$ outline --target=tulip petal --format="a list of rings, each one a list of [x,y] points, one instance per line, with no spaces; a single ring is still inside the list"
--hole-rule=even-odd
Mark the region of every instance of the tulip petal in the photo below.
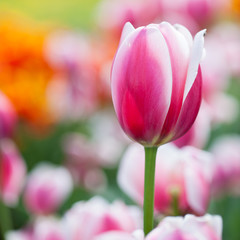
[[[195,36],[193,44],[192,49],[189,66],[188,70],[186,83],[184,93],[184,97],[183,101],[185,100],[191,88],[192,87],[198,73],[198,71],[199,65],[203,55],[204,45],[204,36],[206,32],[206,30],[203,30],[199,32]]]
[[[131,23],[129,22],[127,22],[124,26],[122,32],[120,40],[120,44],[122,44],[122,43],[130,33],[132,33],[135,29]]]
[[[193,44],[193,38],[191,34],[187,28],[180,24],[175,24],[174,26],[176,30],[182,34],[184,36],[188,43],[191,48]]]
[[[201,72],[201,68],[199,66],[198,74],[195,81],[184,102],[177,122],[174,131],[172,140],[175,140],[180,137],[188,131],[194,122],[198,113],[200,106],[201,102],[202,76]]]
[[[172,89],[171,102],[169,110],[166,118],[164,123],[163,130],[161,134],[161,139],[168,135],[176,123],[181,109],[184,90],[188,67],[190,54],[190,47],[184,36],[179,32],[170,24],[166,22],[162,22],[159,26],[159,28],[165,39],[168,46],[171,61],[172,73]]]

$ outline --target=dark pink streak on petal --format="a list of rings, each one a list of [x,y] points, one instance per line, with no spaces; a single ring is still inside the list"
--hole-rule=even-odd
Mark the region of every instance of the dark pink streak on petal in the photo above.
[[[130,91],[126,90],[122,100],[122,106],[121,110],[122,114],[122,122],[125,127],[125,130],[130,133],[128,134],[131,136],[135,139],[141,139],[144,134],[143,129],[144,129],[144,125],[143,118],[135,101],[135,100],[131,94]]]
[[[176,127],[174,130],[174,134],[173,140],[174,140],[180,137],[186,133],[190,128],[194,122],[196,118],[201,104],[202,86],[202,78],[201,69],[199,65],[197,76],[193,84],[191,89],[188,94],[184,102]]]

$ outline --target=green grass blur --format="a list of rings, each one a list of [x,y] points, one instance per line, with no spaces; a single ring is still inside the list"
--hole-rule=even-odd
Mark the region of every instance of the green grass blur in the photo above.
[[[87,30],[93,23],[94,15],[94,9],[99,0],[39,0],[41,1],[35,0],[0,0],[0,11],[4,12],[9,9],[14,12],[19,12],[25,14],[30,17],[36,20],[43,21],[52,21],[61,24],[73,27],[85,29]]]

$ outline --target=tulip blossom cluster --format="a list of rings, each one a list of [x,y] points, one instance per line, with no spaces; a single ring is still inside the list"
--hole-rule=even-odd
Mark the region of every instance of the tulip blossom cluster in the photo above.
[[[190,239],[203,240],[221,240],[222,224],[222,219],[218,216],[212,216],[208,214],[201,217],[197,217],[189,214],[184,217],[167,217],[162,220],[158,226],[145,237],[141,227],[141,212],[137,207],[131,206],[127,206],[123,203],[118,201],[110,204],[100,197],[95,197],[86,202],[78,202],[60,219],[53,217],[37,217],[34,221],[28,228],[21,230],[8,232],[6,236],[6,240],[70,240],[74,239],[83,240],[140,240],[172,239],[174,240],[181,239],[186,240]]]

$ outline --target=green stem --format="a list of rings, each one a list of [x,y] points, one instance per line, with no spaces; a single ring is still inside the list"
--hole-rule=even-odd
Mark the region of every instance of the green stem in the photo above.
[[[173,193],[172,196],[172,205],[173,215],[175,216],[179,216],[181,215],[179,209],[179,198],[177,193]]]
[[[144,207],[143,205],[144,211],[144,230],[145,236],[153,229],[154,217],[154,194],[155,174],[155,164],[157,151],[157,147],[145,147],[145,174],[144,195]]]
[[[3,240],[4,238],[5,240],[5,235],[7,231],[12,230],[12,224],[10,212],[8,207],[3,203],[1,199],[0,200],[0,232]]]

